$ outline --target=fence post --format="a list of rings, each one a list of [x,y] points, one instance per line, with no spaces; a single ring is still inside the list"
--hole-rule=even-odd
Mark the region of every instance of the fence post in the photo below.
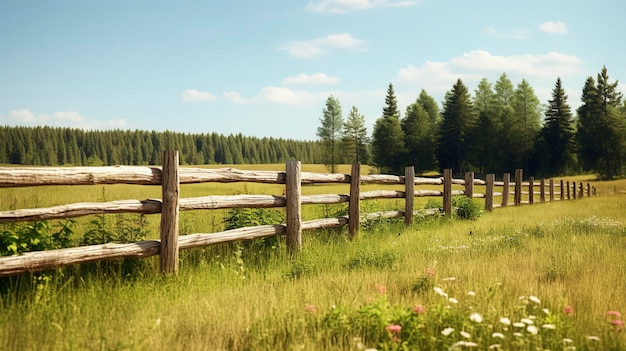
[[[405,208],[404,215],[405,225],[407,226],[411,225],[413,220],[414,203],[415,191],[414,193],[415,183],[415,174],[414,167],[410,166],[405,168]]]
[[[560,181],[560,200],[564,200],[565,198],[565,193],[566,189],[564,187],[564,181],[562,178]]]
[[[162,178],[162,203],[160,229],[160,267],[161,273],[168,275],[173,274],[177,274],[179,253],[178,242],[179,191],[179,176],[178,172],[179,156],[178,151],[164,151],[163,155]]]
[[[567,187],[566,194],[567,200],[570,200],[570,181],[566,181],[566,189]]]
[[[493,209],[493,197],[494,189],[495,175],[493,174],[487,174],[486,177],[486,182],[485,203],[485,210],[488,211],[492,211]]]
[[[360,162],[355,162],[352,164],[351,175],[350,187],[349,210],[349,236],[351,240],[357,235],[359,230],[360,212]]]
[[[545,203],[545,178],[541,178],[540,181],[540,201],[541,203]]]
[[[446,216],[451,216],[452,214],[452,169],[444,169],[443,190],[443,205]]]
[[[288,161],[286,165],[286,244],[288,253],[292,255],[301,250],[302,246],[302,231],[301,224],[302,220],[301,211],[301,165],[300,161]]]
[[[474,189],[474,172],[466,172],[465,175],[465,195],[471,199],[472,197],[473,199]]]
[[[554,202],[554,179],[551,178],[549,181],[549,200],[550,202]]]
[[[534,178],[533,176],[529,176],[529,188],[528,186],[529,194],[529,203],[530,205],[534,204]]]
[[[522,192],[522,186],[523,170],[521,169],[516,169],[515,174],[515,186],[514,201],[514,205],[516,206],[520,206],[521,204]]]
[[[577,184],[576,182],[572,182],[572,187],[573,199],[577,199]]]
[[[509,194],[510,188],[510,173],[504,173],[503,178],[503,184],[504,182],[502,193],[502,202],[501,206],[503,207],[507,207],[508,205]]]
[[[582,198],[584,197],[584,186],[582,182],[580,182],[579,185],[579,197]]]
[[[587,197],[590,197],[591,196],[591,192],[590,183],[587,183],[586,186]]]

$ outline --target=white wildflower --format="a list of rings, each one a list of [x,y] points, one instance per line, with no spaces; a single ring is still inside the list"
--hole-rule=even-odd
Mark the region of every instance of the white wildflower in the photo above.
[[[439,295],[447,298],[448,296],[448,294],[444,292],[444,290],[440,287],[434,287],[434,291]]]
[[[472,313],[469,318],[472,321],[477,323],[481,323],[483,320],[482,316],[478,313]]]
[[[500,350],[502,346],[500,345],[502,344],[493,344],[489,346],[489,349],[492,350]]]
[[[442,279],[444,280],[442,281],[454,281],[457,279],[454,277],[447,277]]]
[[[460,335],[463,337],[467,339],[471,338],[471,335],[468,333],[464,331],[462,331],[461,330]]]
[[[563,341],[565,343],[571,343],[575,342],[573,340],[568,338],[564,338]]]
[[[501,319],[500,317],[500,322],[503,324],[507,325],[511,325],[511,321],[510,319],[506,317],[502,317]]]
[[[503,339],[505,338],[504,334],[498,332],[494,332],[492,335],[493,338],[498,338]]]
[[[591,341],[594,341],[599,342],[600,340],[600,338],[596,336],[587,336],[587,339]]]
[[[530,297],[529,295],[529,300],[538,304],[541,304],[541,300],[536,296],[532,295]]]
[[[454,328],[448,327],[444,329],[440,332],[445,336],[449,336],[453,331],[454,333]]]
[[[544,324],[543,323],[542,328],[547,329],[555,330],[556,328],[557,327],[553,324]]]
[[[518,332],[514,332],[513,335],[517,337],[523,337],[523,334]]]
[[[476,296],[476,293],[472,291],[471,291],[467,292],[468,297],[469,296],[473,296],[471,297]]]
[[[533,335],[537,335],[538,333],[538,329],[537,327],[533,325],[530,325],[527,327],[527,331]]]
[[[548,309],[546,308],[542,309],[542,311],[547,315],[551,314],[550,313]]]
[[[512,324],[514,325],[513,326],[518,328],[522,328],[526,326],[524,323],[520,322],[516,322]]]
[[[455,298],[451,297],[448,300],[449,302],[454,304],[458,304],[459,301]]]
[[[527,325],[531,325],[534,324],[533,320],[528,318],[524,318],[519,321]]]

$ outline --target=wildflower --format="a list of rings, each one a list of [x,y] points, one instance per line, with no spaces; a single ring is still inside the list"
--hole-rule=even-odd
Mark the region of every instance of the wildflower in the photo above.
[[[571,343],[575,342],[573,340],[568,338],[564,338],[562,341],[564,342],[562,343]]]
[[[476,347],[479,345],[473,342],[464,341],[460,341],[458,342],[457,342],[451,346],[451,349],[456,349],[456,348],[464,346],[469,347]]]
[[[386,327],[387,330],[393,334],[399,333],[402,329],[402,326],[395,324],[391,324]]]
[[[469,296],[473,296],[472,297],[476,295],[476,293],[472,291],[471,291],[467,292],[468,297]]]
[[[447,277],[442,280],[444,281],[454,281],[457,279],[454,277]]]
[[[385,286],[381,284],[376,284],[375,287],[378,293],[382,295],[386,294],[387,292],[387,290]]]
[[[546,308],[545,308],[541,310],[545,313],[543,314],[549,315],[550,313],[550,311]]]
[[[610,324],[616,327],[622,327],[624,323],[624,321],[619,319],[615,319],[611,321]]]
[[[529,295],[529,300],[538,304],[542,303],[541,302],[541,301],[538,297],[531,295],[530,297]]]
[[[454,333],[454,328],[448,327],[444,329],[441,332],[441,334],[445,336],[449,336],[453,331]]]
[[[563,309],[564,314],[568,315],[572,315],[574,312],[574,308],[570,305],[566,305]]]
[[[157,327],[158,326],[161,324],[161,319],[159,318],[157,318],[155,322]]]
[[[461,330],[460,335],[463,337],[467,339],[471,338],[471,335],[468,333],[464,331],[462,331]]]
[[[500,317],[500,322],[503,324],[507,325],[511,325],[511,321],[510,319],[506,317],[502,317],[501,319]]]
[[[502,333],[496,332],[495,331],[492,335],[493,338],[497,338],[504,339],[505,337]]]
[[[517,337],[523,337],[523,334],[519,332],[514,332],[513,335]]]
[[[459,302],[456,298],[450,297],[448,300],[450,303],[457,304]]]
[[[439,295],[447,298],[448,296],[448,294],[444,292],[444,290],[440,287],[434,287],[434,291]]]
[[[543,323],[542,328],[546,329],[555,330],[556,328],[557,327],[553,324],[544,324]]]
[[[317,307],[314,305],[307,305],[309,304],[305,305],[305,311],[309,313],[314,314],[317,312]]]
[[[519,321],[527,325],[531,325],[535,323],[532,321],[533,320],[528,318],[524,318]]]
[[[425,307],[422,305],[415,305],[412,310],[416,314],[421,314],[425,312]]]
[[[470,320],[477,323],[481,323],[483,319],[481,315],[478,313],[472,313],[469,318],[470,318]]]
[[[520,322],[516,322],[512,324],[514,325],[513,326],[518,328],[522,328],[526,326],[524,323]]]
[[[434,277],[435,275],[435,273],[434,269],[430,268],[427,268],[425,271],[426,275],[430,277]]]
[[[492,344],[494,345],[490,345],[489,348],[491,350],[500,350],[502,346],[500,345],[502,344]]]
[[[527,331],[533,335],[537,335],[538,333],[538,329],[537,327],[533,325],[530,325],[527,327]]]
[[[622,318],[620,317],[622,316],[620,312],[616,311],[609,311],[608,310],[607,315],[616,319]]]
[[[591,341],[598,342],[600,341],[600,338],[596,336],[587,336],[587,339]]]

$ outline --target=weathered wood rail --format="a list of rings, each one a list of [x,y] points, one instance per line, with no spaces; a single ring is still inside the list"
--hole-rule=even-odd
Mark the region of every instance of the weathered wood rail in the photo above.
[[[532,177],[523,183],[521,170],[516,171],[514,183],[510,181],[510,175],[505,173],[502,181],[496,183],[494,174],[487,175],[485,180],[475,179],[472,172],[465,173],[465,179],[453,179],[451,170],[445,170],[443,177],[427,178],[414,176],[414,167],[406,167],[405,176],[385,175],[360,175],[360,164],[354,163],[350,174],[328,174],[301,172],[299,161],[288,161],[285,172],[271,171],[247,171],[228,168],[216,169],[182,168],[178,167],[178,152],[165,151],[163,167],[142,167],[136,166],[36,168],[0,167],[0,187],[63,185],[127,184],[162,186],[162,199],[124,200],[70,204],[45,208],[21,209],[0,212],[0,223],[17,222],[70,218],[98,214],[132,213],[145,214],[161,214],[160,239],[124,244],[111,243],[54,250],[33,252],[0,258],[0,276],[16,275],[58,268],[63,266],[117,258],[141,258],[160,255],[161,273],[176,274],[178,267],[178,251],[220,243],[282,235],[286,235],[287,250],[293,254],[302,248],[301,231],[346,226],[351,238],[357,235],[361,220],[404,217],[406,225],[411,225],[415,213],[414,198],[429,196],[443,197],[443,213],[452,215],[452,197],[459,195],[485,199],[485,210],[509,206],[509,195],[513,195],[513,205],[534,204],[534,195],[539,195],[540,202],[572,199],[595,195],[595,188],[588,184],[541,179],[537,185]],[[265,208],[286,207],[286,223],[242,228],[216,233],[200,233],[178,236],[178,211],[238,208]],[[261,195],[234,195],[179,198],[179,185],[203,182],[250,182],[276,184],[285,184],[285,196]],[[301,221],[301,206],[313,204],[336,204],[348,202],[348,216]],[[401,210],[361,214],[359,210],[360,200],[383,199],[405,199],[405,208]],[[350,183],[350,194],[301,195],[301,185],[324,183]],[[377,190],[360,192],[360,184],[381,184],[404,185],[404,190]],[[441,185],[443,190],[414,190],[419,185]],[[429,215],[440,214],[439,209],[421,210]],[[474,186],[485,187],[485,193],[474,193]],[[494,203],[494,197],[502,197],[501,203]],[[501,192],[494,192],[495,187],[503,188]],[[452,187],[464,187],[461,191]],[[529,200],[522,201],[523,196]]]

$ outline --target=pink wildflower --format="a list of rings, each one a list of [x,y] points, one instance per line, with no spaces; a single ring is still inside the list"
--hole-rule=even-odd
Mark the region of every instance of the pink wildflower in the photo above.
[[[422,305],[414,305],[412,309],[415,314],[421,314],[425,312],[425,307]]]
[[[387,326],[386,329],[393,334],[397,334],[398,333],[402,330],[402,326],[395,324],[391,324]]]
[[[314,305],[305,305],[305,311],[309,313],[314,314],[317,312],[317,307]]]
[[[622,314],[618,311],[609,311],[608,310],[607,315],[616,319],[617,319],[621,318]]]
[[[566,305],[563,310],[564,314],[568,315],[572,315],[574,312],[574,308],[570,305]]]
[[[430,277],[434,277],[435,275],[435,273],[434,269],[430,268],[427,268],[425,271],[426,275]]]
[[[382,295],[386,294],[387,292],[387,290],[385,286],[381,284],[376,284],[375,287],[378,293]]]
[[[622,327],[624,323],[624,321],[619,319],[615,319],[611,321],[610,324],[618,328]]]

